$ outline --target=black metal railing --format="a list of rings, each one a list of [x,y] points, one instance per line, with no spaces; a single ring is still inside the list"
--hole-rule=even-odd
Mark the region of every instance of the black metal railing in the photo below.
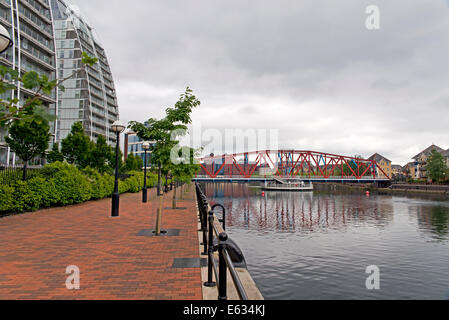
[[[19,180],[23,180],[23,166],[13,166],[1,165],[0,163],[0,184],[7,185],[12,184]],[[32,166],[27,168],[27,180],[28,180],[38,175],[42,167],[36,166],[37,167]]]
[[[225,208],[221,205],[215,205],[212,209],[209,205],[206,197],[202,191],[200,186],[196,183],[196,190],[201,227],[203,235],[203,243],[202,241],[203,250],[202,255],[208,255],[208,278],[204,285],[208,287],[218,287],[218,300],[227,300],[227,271],[229,270],[234,285],[241,300],[248,300],[248,297],[229,254],[228,247],[228,235],[224,232],[221,233],[215,222],[216,217],[213,208],[221,207],[223,212],[223,219],[218,221],[223,224],[223,232],[225,229]],[[214,234],[218,239],[218,243],[214,246]],[[215,251],[218,251],[218,264],[215,258]],[[213,274],[215,274],[216,283],[213,280]]]

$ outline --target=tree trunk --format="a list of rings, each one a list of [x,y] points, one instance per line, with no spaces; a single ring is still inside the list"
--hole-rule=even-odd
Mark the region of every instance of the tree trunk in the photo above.
[[[181,187],[180,194],[180,199],[183,200],[183,185],[181,182],[180,189]]]
[[[177,205],[176,204],[176,184],[175,184],[173,189],[173,193],[172,206],[173,209],[176,209]]]
[[[24,162],[23,171],[23,181],[26,181],[27,177],[27,172],[28,162],[26,161]]]
[[[161,164],[159,161],[158,168],[158,181],[157,194],[158,204],[157,213],[156,228],[155,232],[156,236],[160,236],[161,232],[162,214],[163,199],[163,195],[161,192]]]
[[[160,236],[161,232],[162,216],[162,215],[163,197],[161,196],[158,197],[159,201],[159,202],[157,210],[157,215],[156,228],[155,232],[156,236]]]
[[[158,166],[158,180],[157,195],[160,196],[161,194],[161,173],[162,175],[161,170],[161,163],[159,163]]]
[[[165,177],[165,185],[164,190],[165,188],[164,193],[165,191],[168,192],[168,174],[166,174]]]

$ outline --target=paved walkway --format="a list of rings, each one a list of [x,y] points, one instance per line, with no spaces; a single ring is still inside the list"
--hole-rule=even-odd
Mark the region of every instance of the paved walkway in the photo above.
[[[111,200],[107,199],[74,206],[44,210],[33,213],[11,216],[0,219],[0,299],[156,299],[160,300],[179,299],[202,299],[201,275],[200,268],[173,268],[174,258],[199,258],[198,221],[194,198],[193,186],[183,201],[178,201],[178,206],[185,210],[171,210],[171,194],[167,195],[164,207],[162,229],[180,229],[179,237],[153,237],[137,236],[141,230],[155,228],[157,202],[154,189],[150,191],[149,203],[141,204],[141,193],[121,195],[120,218],[110,218]],[[77,265],[80,270],[80,290],[67,290],[65,283],[67,278],[66,269],[68,265]]]

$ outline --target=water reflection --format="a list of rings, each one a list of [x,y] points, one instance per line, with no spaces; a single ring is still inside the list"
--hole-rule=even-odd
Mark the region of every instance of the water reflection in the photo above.
[[[380,201],[375,196],[369,197],[360,193],[352,196],[344,195],[319,194],[310,192],[302,193],[278,192],[268,191],[263,196],[260,188],[250,188],[244,184],[206,184],[206,194],[210,199],[211,204],[219,203],[225,206],[227,214],[226,224],[231,227],[237,227],[261,231],[286,232],[306,231],[311,232],[328,228],[343,229],[348,226],[372,225],[383,228],[393,220],[393,204],[391,196]]]
[[[435,206],[422,206],[414,207],[412,211],[416,211],[416,216],[420,231],[430,235],[433,239],[438,240],[448,240],[449,228],[449,222],[448,207],[439,205]]]
[[[346,192],[325,189],[310,193],[266,192],[263,197],[261,189],[243,184],[204,184],[203,188],[211,204],[218,203],[225,205],[227,231],[243,250],[251,273],[266,299],[449,299],[449,277],[446,272],[449,261],[449,202],[445,200],[420,197],[381,195],[374,194],[368,197],[362,191]],[[368,291],[365,286],[366,275],[365,270],[368,265],[378,265],[381,271],[381,291]]]

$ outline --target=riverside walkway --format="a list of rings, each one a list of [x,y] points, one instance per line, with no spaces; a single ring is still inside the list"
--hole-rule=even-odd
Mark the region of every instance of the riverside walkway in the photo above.
[[[179,232],[177,236],[146,237],[143,229],[155,229],[157,202],[154,189],[149,191],[149,201],[146,205],[141,202],[142,193],[120,195],[120,218],[110,218],[111,200],[107,199],[66,207],[43,210],[36,212],[0,218],[0,299],[146,299],[169,300],[202,300],[201,268],[192,262],[199,258],[198,219],[193,186],[177,204],[180,209],[171,210],[172,192],[165,196],[162,224],[162,228]],[[70,290],[66,289],[66,267],[76,265],[80,271],[80,290]]]

